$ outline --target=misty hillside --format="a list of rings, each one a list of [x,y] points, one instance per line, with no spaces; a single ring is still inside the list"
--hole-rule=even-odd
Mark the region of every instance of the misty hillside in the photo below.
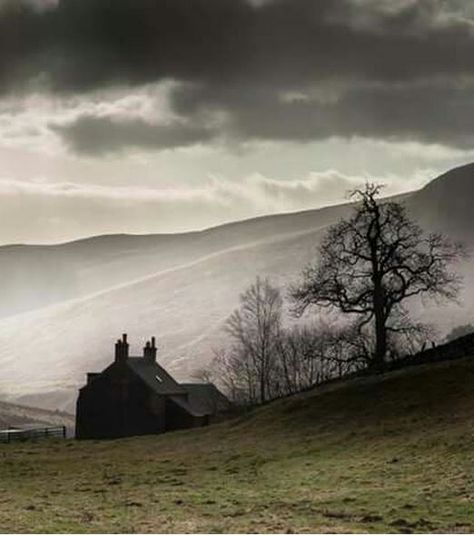
[[[472,201],[474,197],[474,163],[451,170],[435,179],[421,190],[412,195],[408,203],[423,224],[431,228],[438,229],[454,237],[465,241],[471,245],[474,240],[474,212],[472,208]]]
[[[337,382],[299,395],[276,401],[238,418],[212,426],[166,434],[109,441],[54,441],[0,446],[0,480],[9,495],[0,505],[0,523],[12,532],[77,533],[86,530],[95,533],[257,533],[473,533],[474,525],[472,502],[474,491],[474,391],[474,361],[473,357],[435,364],[411,367],[397,372]]]
[[[43,246],[33,245],[13,245],[0,247],[0,278],[10,283],[5,287],[0,309],[0,318],[31,310],[69,299],[85,296],[95,292],[102,291],[163,270],[183,265],[230,248],[253,244],[283,235],[289,235],[310,229],[323,227],[347,212],[348,206],[342,206],[291,214],[264,217],[226,225],[198,232],[163,235],[119,235],[99,236],[63,244]]]
[[[284,291],[316,253],[318,241],[327,226],[347,214],[350,207],[344,205],[306,212],[272,216],[226,225],[205,231],[180,235],[128,236],[103,236],[56,246],[11,246],[0,248],[0,271],[6,290],[0,329],[0,364],[2,371],[0,382],[0,396],[36,405],[73,410],[78,386],[82,384],[87,371],[100,370],[112,360],[114,340],[125,330],[130,336],[132,354],[141,352],[140,346],[152,333],[158,336],[159,361],[180,379],[188,379],[196,369],[207,364],[213,356],[213,350],[223,342],[222,324],[237,304],[239,294],[258,274],[270,276]],[[474,240],[470,203],[474,166],[466,166],[438,178],[421,191],[403,197],[410,210],[425,227],[445,229],[453,238],[461,237],[471,244]],[[452,304],[444,308],[432,306],[422,314],[440,327],[441,333],[458,324],[465,323],[474,316],[471,295],[472,271],[467,264],[463,269],[468,275],[463,307]]]
[[[72,430],[74,427],[74,419],[72,415],[62,412],[55,412],[32,407],[15,404],[6,403],[0,401],[0,429],[7,429],[11,427],[20,427],[25,424],[30,425],[37,425],[38,427],[49,426],[66,426]]]
[[[99,369],[109,363],[113,355],[113,345],[117,336],[125,331],[129,332],[132,353],[141,353],[140,344],[152,334],[157,334],[159,361],[180,378],[188,378],[192,371],[208,362],[212,355],[212,349],[222,341],[221,325],[237,303],[240,291],[253,281],[256,273],[270,274],[276,282],[284,286],[290,277],[295,277],[301,268],[294,259],[301,259],[305,264],[314,254],[314,244],[318,236],[317,230],[263,242],[260,244],[227,249],[215,254],[87,298],[76,299],[5,319],[0,322],[0,339],[4,341],[0,351],[2,366],[2,379],[8,378],[3,390],[15,398],[26,393],[47,393],[48,400],[57,389],[71,389],[75,398],[78,382],[83,382],[85,371]],[[33,345],[34,353],[19,365],[18,341]],[[42,404],[40,399],[22,398],[25,403]]]

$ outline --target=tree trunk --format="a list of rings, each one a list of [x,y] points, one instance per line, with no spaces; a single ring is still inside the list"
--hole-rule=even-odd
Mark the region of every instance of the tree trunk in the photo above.
[[[265,381],[266,377],[265,362],[265,358],[263,355],[262,360],[261,366],[260,385],[260,403],[263,403],[262,404],[266,401],[265,390]]]
[[[385,365],[385,358],[387,351],[387,336],[385,323],[385,319],[383,314],[376,314],[375,321],[375,329],[376,345],[374,359],[374,368],[378,370],[382,370]]]
[[[385,363],[385,359],[387,351],[387,339],[386,318],[384,308],[384,289],[382,283],[378,277],[376,277],[374,283],[374,292],[373,299],[375,322],[375,352],[373,365],[376,370],[383,370]]]

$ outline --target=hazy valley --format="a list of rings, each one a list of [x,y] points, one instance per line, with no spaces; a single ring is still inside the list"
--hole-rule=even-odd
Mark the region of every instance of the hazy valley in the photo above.
[[[139,236],[119,235],[98,237],[56,246],[7,246],[0,248],[0,273],[6,289],[1,311],[0,334],[1,397],[34,405],[72,410],[78,386],[83,383],[85,372],[102,369],[111,360],[113,340],[123,332],[128,332],[133,341],[143,340],[153,334],[158,337],[159,359],[178,379],[186,379],[212,359],[213,352],[224,340],[222,324],[237,304],[239,294],[258,274],[268,276],[283,289],[296,278],[307,262],[315,256],[318,240],[325,228],[347,213],[351,207],[344,205],[318,210],[264,217],[188,234]],[[474,217],[471,206],[474,186],[474,164],[451,172],[435,180],[422,190],[402,197],[411,213],[424,228],[445,231],[451,238],[464,240],[468,246],[474,243]],[[438,326],[441,337],[449,328],[470,321],[474,315],[473,296],[474,280],[472,258],[461,267],[466,276],[461,305],[416,307],[417,312]],[[141,348],[132,348],[132,354],[141,352]]]

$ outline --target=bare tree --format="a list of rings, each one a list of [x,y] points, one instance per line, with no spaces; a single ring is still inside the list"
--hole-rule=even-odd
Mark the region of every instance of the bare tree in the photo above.
[[[258,388],[258,380],[255,369],[248,354],[245,353],[241,347],[235,345],[226,349],[222,348],[214,351],[214,358],[212,362],[212,368],[217,379],[217,383],[222,386],[228,397],[237,405],[251,405],[259,403]]]
[[[295,393],[306,387],[315,383],[315,371],[314,347],[312,334],[305,328],[296,327],[286,332],[281,332],[278,338],[277,343],[278,366],[279,372],[278,374],[280,386],[282,393],[289,394]]]
[[[201,383],[213,383],[214,379],[214,373],[212,369],[210,368],[203,367],[195,370],[192,374],[192,380],[194,380]]]
[[[259,401],[263,403],[271,397],[270,391],[274,386],[271,376],[274,372],[276,343],[281,327],[282,299],[279,290],[271,285],[268,279],[257,277],[256,281],[240,296],[240,307],[232,313],[226,324],[226,330],[233,340],[233,348],[231,352],[232,359],[240,362],[242,369],[246,376],[254,375],[257,381]],[[249,384],[249,389],[253,387]]]
[[[335,345],[335,341],[328,326],[322,324],[314,325],[298,326],[282,331],[277,341],[278,375],[282,394],[289,394],[296,393],[322,382],[330,377],[331,358]]]
[[[425,234],[419,226],[409,219],[403,206],[395,202],[381,202],[377,200],[381,186],[366,183],[365,188],[354,191],[352,196],[357,202],[351,219],[341,221],[329,229],[320,246],[318,261],[304,271],[301,284],[292,289],[297,314],[302,314],[310,305],[332,309],[356,317],[357,328],[361,333],[367,325],[373,328],[374,349],[370,357],[370,365],[379,368],[383,368],[387,354],[390,337],[407,329],[406,322],[403,327],[396,321],[402,317],[406,320],[408,316],[404,305],[409,298],[422,295],[434,298],[455,299],[459,290],[460,278],[450,270],[451,263],[457,261],[463,253],[462,245],[452,243],[439,233]]]
[[[368,358],[367,337],[351,327],[332,325],[320,323],[283,329],[278,323],[271,331],[272,335],[270,344],[266,344],[266,367],[264,373],[261,364],[261,355],[247,349],[253,345],[241,342],[249,337],[249,329],[238,329],[239,338],[234,338],[233,343],[214,351],[214,358],[210,368],[212,376],[233,402],[239,405],[252,405],[290,394],[297,393],[336,377],[341,377],[348,373],[360,369]],[[262,382],[266,388],[262,399]],[[207,370],[204,377],[208,377]]]

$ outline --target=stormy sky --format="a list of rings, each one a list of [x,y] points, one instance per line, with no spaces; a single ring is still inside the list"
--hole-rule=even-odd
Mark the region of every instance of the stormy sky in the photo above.
[[[306,209],[344,200],[347,190],[367,178],[386,183],[390,193],[418,188],[443,170],[474,159],[474,7],[470,0],[195,0],[0,0],[0,208],[2,215],[0,242],[50,243],[94,234],[124,232],[176,232],[269,213]]]

